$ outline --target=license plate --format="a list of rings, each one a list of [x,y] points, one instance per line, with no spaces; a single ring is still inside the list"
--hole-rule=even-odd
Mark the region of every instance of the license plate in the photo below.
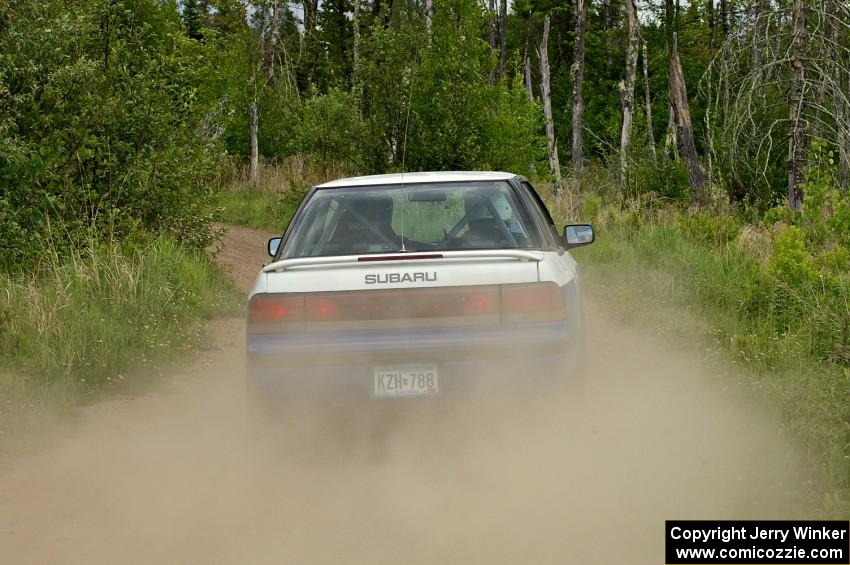
[[[374,397],[399,397],[422,396],[432,396],[438,394],[438,370],[436,365],[430,364],[422,364],[414,365],[391,365],[374,367]]]

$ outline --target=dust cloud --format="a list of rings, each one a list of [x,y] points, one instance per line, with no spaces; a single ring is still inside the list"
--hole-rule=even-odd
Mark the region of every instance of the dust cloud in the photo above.
[[[0,563],[459,563],[662,564],[664,520],[695,518],[802,518],[807,510],[807,470],[768,413],[746,405],[710,363],[691,351],[677,350],[663,339],[613,321],[602,302],[586,303],[588,330],[588,369],[585,399],[581,404],[548,390],[501,398],[482,404],[377,401],[376,410],[299,410],[294,417],[270,420],[258,427],[247,408],[244,377],[244,323],[239,319],[214,324],[215,345],[198,360],[164,381],[154,392],[83,408],[81,417],[56,445],[6,463],[0,470]]]

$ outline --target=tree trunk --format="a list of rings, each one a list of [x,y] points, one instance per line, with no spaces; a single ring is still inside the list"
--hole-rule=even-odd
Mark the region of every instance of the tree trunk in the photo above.
[[[670,96],[675,122],[677,140],[680,152],[685,159],[687,164],[690,193],[692,205],[698,205],[705,202],[705,177],[696,152],[686,86],[681,64],[678,53],[677,40],[677,34],[674,34],[669,70],[670,84]]]
[[[754,67],[760,72],[763,65],[763,56],[761,44],[761,38],[764,26],[763,20],[769,9],[766,5],[766,0],[757,0],[752,7],[753,12],[752,21],[753,30],[752,53]]]
[[[256,101],[252,101],[250,105],[250,146],[251,150],[250,163],[250,183],[256,186],[259,182],[259,165],[258,142],[258,114]]]
[[[432,19],[433,11],[433,0],[425,0],[425,17],[426,31],[428,35],[429,42],[431,37]]]
[[[847,194],[850,183],[850,106],[845,104],[840,127],[840,134],[839,139],[841,140],[839,149],[840,157],[840,166],[839,187],[842,194]],[[847,88],[846,92],[850,93],[850,69],[847,72]]]
[[[556,196],[560,191],[561,185],[561,177],[558,159],[557,148],[551,104],[550,75],[548,57],[548,39],[550,28],[549,16],[545,15],[544,20],[542,39],[538,49],[541,77],[541,96],[543,100],[544,108],[545,127],[547,136],[549,167],[554,180],[554,191]]]
[[[389,28],[393,12],[394,6],[394,0],[386,0],[386,9],[383,16],[383,26],[385,29]]]
[[[716,17],[714,0],[707,0],[706,7],[707,22],[709,29],[709,59],[713,53],[716,42]]]
[[[507,0],[500,0],[499,27],[499,57],[498,78],[502,78],[505,74],[507,62],[507,30],[506,26],[507,18]]]
[[[677,30],[674,27],[675,13],[675,9],[674,0],[665,0],[665,22],[664,20],[666,35],[667,33],[668,40],[672,38],[672,34]]]
[[[272,12],[270,24],[270,43],[267,55],[268,75],[269,83],[273,83],[276,77],[276,67],[277,47],[279,39],[279,34],[280,20],[279,16],[280,8],[280,0],[274,0],[272,8]]]
[[[847,194],[850,183],[850,106],[846,101],[842,104],[843,110],[838,113],[841,121],[838,125],[839,129],[838,141],[839,145],[839,188],[842,194]],[[846,72],[846,93],[850,93],[850,67]],[[840,89],[840,84],[843,77],[836,77],[836,83]],[[835,96],[840,96],[837,92]]]
[[[496,53],[497,42],[496,23],[496,7],[495,0],[489,0],[488,7],[488,37],[489,53],[491,57],[494,57]],[[495,83],[495,68],[490,73],[490,84]]]
[[[642,40],[642,61],[644,85],[645,110],[646,116],[647,140],[653,164],[657,166],[657,153],[655,143],[653,127],[651,99],[648,72],[648,49],[646,40]]]
[[[635,83],[639,32],[638,28],[637,11],[633,0],[625,0],[627,14],[628,34],[625,65],[625,78],[619,84],[619,90],[622,112],[622,122],[620,142],[620,184],[625,186],[626,179],[629,145],[630,145],[633,115]]]
[[[671,103],[668,108],[668,121],[665,134],[664,147],[664,157],[665,161],[677,161],[679,158],[678,148],[676,142],[676,132],[674,116],[674,111]]]
[[[532,28],[532,13],[529,12],[527,20],[527,25],[523,58],[523,69],[525,85],[528,95],[530,101],[533,102],[534,98],[531,73],[531,65],[530,58],[528,54],[528,46]]]
[[[612,21],[611,0],[603,0],[603,22],[605,37],[606,68],[610,69],[613,65],[611,44],[610,37],[610,32],[612,25]]]
[[[713,180],[713,171],[714,137],[712,127],[712,115],[714,99],[713,68],[709,66],[708,73],[708,80],[706,81],[707,99],[705,118],[706,153],[707,169],[709,181]],[[716,39],[716,17],[714,0],[707,0],[707,17],[709,29],[709,35],[708,56],[709,62],[713,61],[715,53]]]
[[[583,100],[583,83],[585,60],[585,34],[587,18],[587,0],[575,0],[574,4],[576,21],[575,28],[574,60],[571,69],[573,86],[572,93],[572,166],[574,176],[579,177],[583,167],[583,113],[584,109]]]
[[[721,0],[721,16],[722,30],[725,39],[729,36],[730,30],[729,5],[729,0]]]
[[[318,78],[317,71],[317,57],[314,51],[315,41],[315,33],[316,15],[318,8],[318,0],[303,0],[304,19],[304,43],[308,64],[308,78],[310,83],[316,83]]]
[[[842,65],[843,51],[839,28],[841,24],[835,20],[830,20],[831,31],[830,35],[832,67],[833,107],[833,117],[836,122],[836,143],[838,151],[838,165],[839,169],[838,180],[840,194],[846,194],[850,180],[850,108],[846,96],[850,96],[850,65],[846,68]],[[838,13],[839,7],[834,4],[838,4],[843,0],[838,0],[830,6]],[[846,79],[847,90],[842,93],[842,85]]]
[[[360,16],[360,0],[353,0],[353,14],[352,19],[353,41],[353,73],[356,77],[359,71],[360,55],[360,26],[359,22]]]
[[[802,211],[803,193],[801,186],[803,181],[804,120],[803,115],[805,71],[803,60],[805,36],[806,29],[804,0],[793,0],[792,34],[791,47],[792,58],[791,62],[792,72],[789,96],[790,117],[788,163],[788,185],[787,189],[788,205],[792,210]]]

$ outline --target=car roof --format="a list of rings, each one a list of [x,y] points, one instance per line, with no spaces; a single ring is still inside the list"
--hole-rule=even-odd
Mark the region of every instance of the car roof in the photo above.
[[[439,182],[488,181],[508,180],[518,176],[512,173],[484,171],[446,171],[442,172],[421,172],[399,173],[353,177],[339,179],[318,185],[317,188],[340,188],[345,187],[387,185]]]

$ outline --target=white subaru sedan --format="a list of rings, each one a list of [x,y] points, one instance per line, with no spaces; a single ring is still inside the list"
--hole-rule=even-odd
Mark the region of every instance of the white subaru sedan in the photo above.
[[[543,202],[525,177],[500,172],[441,172],[396,174],[346,178],[311,188],[282,236],[269,240],[268,251],[273,260],[262,268],[249,295],[247,337],[249,386],[256,391],[283,391],[291,395],[346,395],[378,399],[447,396],[469,387],[496,386],[499,380],[533,387],[532,379],[562,382],[579,378],[583,346],[579,270],[568,249],[594,242],[593,228],[587,224],[569,225],[559,234]]]

